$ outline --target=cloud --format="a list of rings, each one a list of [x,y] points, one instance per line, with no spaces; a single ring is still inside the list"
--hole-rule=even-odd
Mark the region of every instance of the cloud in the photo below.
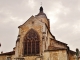
[[[44,0],[15,0],[17,1],[13,0],[14,1],[10,0],[0,0],[0,43],[2,43],[2,47],[0,47],[1,50],[0,51],[4,51],[4,52],[12,50],[12,49],[15,45],[15,42],[17,38],[18,33],[18,29],[17,27],[25,22],[30,16],[38,14],[40,5],[42,1],[42,5],[44,9],[44,11],[49,19],[50,19],[51,26],[50,30],[51,28],[51,31],[56,38],[58,40],[64,42],[68,44],[72,50],[76,50],[75,49],[77,46],[80,50],[79,45],[80,33],[79,29],[80,31],[80,0],[46,0],[48,1]]]
[[[75,1],[77,0],[65,0],[67,1],[63,0],[65,1],[62,0],[61,2],[62,8],[59,9],[60,11],[61,12],[56,14],[56,15],[58,19],[57,20],[57,21],[50,27],[54,29],[51,30],[56,37],[56,39],[60,39],[58,40],[65,42],[69,45],[71,49],[75,50],[76,47],[80,48],[79,47],[79,42],[80,36],[79,38],[80,33],[79,28],[80,30],[80,23],[79,25],[80,21],[80,9],[79,11],[78,7],[80,3],[80,1],[79,0]]]

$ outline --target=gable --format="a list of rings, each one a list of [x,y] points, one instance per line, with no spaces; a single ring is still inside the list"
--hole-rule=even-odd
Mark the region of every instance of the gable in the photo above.
[[[44,23],[36,18],[37,17],[31,16],[27,21],[18,27],[19,28],[20,28],[27,25],[31,25],[35,23],[36,25],[40,25],[44,24]]]
[[[56,48],[63,49],[67,49],[68,48],[67,44],[54,39],[50,39],[50,42],[49,49],[53,49],[52,50]]]
[[[27,21],[18,27],[18,28],[22,27],[24,25],[30,20],[34,19],[34,16],[32,16],[27,20],[25,20]]]

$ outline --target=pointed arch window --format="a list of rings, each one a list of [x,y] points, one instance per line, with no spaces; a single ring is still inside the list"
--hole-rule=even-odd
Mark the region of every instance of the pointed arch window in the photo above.
[[[40,43],[40,39],[38,34],[34,29],[30,29],[27,33],[24,38],[24,55],[34,55],[39,54],[40,50],[40,45],[39,47]]]

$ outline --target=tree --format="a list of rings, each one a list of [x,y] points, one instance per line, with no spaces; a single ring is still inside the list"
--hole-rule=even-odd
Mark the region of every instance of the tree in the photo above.
[[[78,60],[79,54],[79,50],[80,49],[76,48],[76,52],[77,60]]]
[[[1,44],[0,42],[0,46],[1,48]]]

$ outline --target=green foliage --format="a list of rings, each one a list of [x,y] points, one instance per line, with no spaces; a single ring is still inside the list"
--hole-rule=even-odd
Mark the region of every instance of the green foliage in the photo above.
[[[76,48],[76,56],[79,56],[79,50],[80,49]]]

